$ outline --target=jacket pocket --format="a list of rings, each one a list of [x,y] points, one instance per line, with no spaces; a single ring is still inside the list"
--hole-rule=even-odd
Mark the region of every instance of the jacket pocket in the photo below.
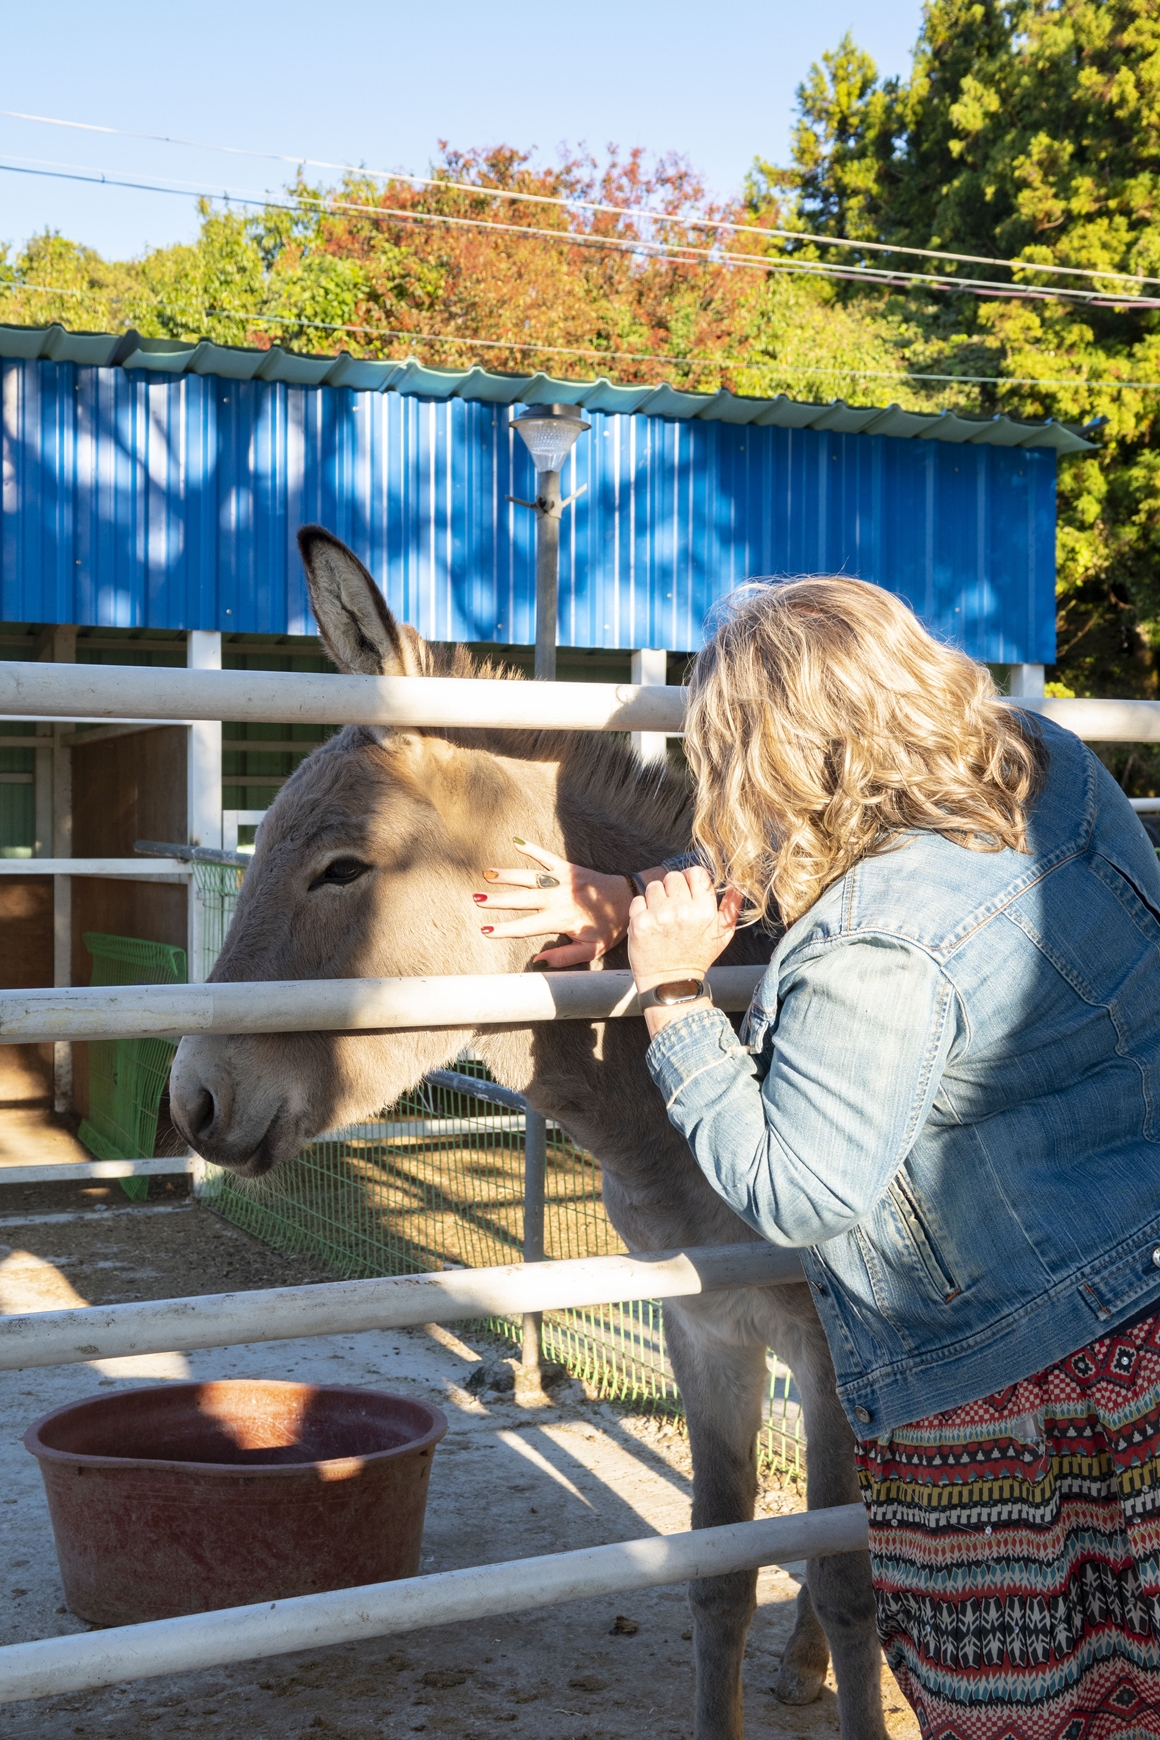
[[[962,1289],[932,1234],[919,1206],[901,1175],[893,1181],[888,1192],[932,1285],[945,1304],[959,1295]]]

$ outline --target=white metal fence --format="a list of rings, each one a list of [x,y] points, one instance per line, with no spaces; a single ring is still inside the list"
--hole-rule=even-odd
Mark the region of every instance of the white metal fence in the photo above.
[[[329,724],[365,723],[393,726],[625,731],[681,734],[686,692],[676,686],[498,681],[479,679],[342,676],[323,674],[0,662],[0,719],[126,719],[130,714],[158,722],[231,719],[240,723]],[[1160,701],[1018,697],[1011,704],[1054,720],[1088,741],[1160,742]],[[133,708],[126,708],[126,695],[135,696]]]
[[[0,1649],[0,1700],[10,1701],[496,1613],[865,1547],[866,1516],[855,1506],[595,1549],[8,1647]],[[223,1345],[295,1335],[532,1311],[618,1299],[688,1296],[716,1286],[779,1284],[800,1274],[792,1253],[754,1244],[708,1250],[551,1263],[39,1314],[0,1322],[0,1366],[36,1366],[124,1353]],[[684,693],[674,688],[148,669],[0,663],[0,716],[90,718],[130,716],[182,719],[680,732]],[[497,977],[0,992],[0,1042],[219,1032],[376,1028],[621,1017],[634,1008],[627,974]],[[1021,701],[1092,740],[1160,741],[1160,702]],[[743,1007],[754,985],[754,969],[719,969],[717,999],[726,1008]]]
[[[93,1040],[112,1037],[175,1038],[193,1034],[398,1029],[445,1027],[460,1029],[572,1019],[601,1020],[635,1014],[637,1002],[630,972],[608,970],[600,973],[551,972],[515,975],[453,975],[418,978],[241,982],[191,985],[65,987],[0,992],[0,1043]],[[730,1012],[746,1008],[763,971],[757,967],[714,968],[708,976],[718,1006]]]

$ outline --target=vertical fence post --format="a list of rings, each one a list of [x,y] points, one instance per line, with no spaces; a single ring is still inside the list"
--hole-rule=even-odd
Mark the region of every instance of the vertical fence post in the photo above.
[[[1023,663],[1010,666],[1009,685],[1009,692],[1012,697],[1043,697],[1045,692],[1045,670],[1042,664]]]
[[[534,680],[555,682],[557,671],[559,544],[562,511],[576,496],[560,501],[560,470],[579,435],[590,427],[573,405],[532,405],[511,424],[523,438],[536,466],[536,500],[522,505],[534,508],[536,519],[536,570]],[[546,1124],[543,1116],[528,1107],[525,1114],[524,1262],[544,1261],[544,1236],[546,1166]],[[544,1401],[541,1370],[542,1313],[525,1313],[523,1320],[521,1367],[516,1386],[517,1399],[531,1402]]]
[[[52,855],[63,858],[73,856],[72,758],[70,749],[60,741],[64,726],[56,724],[52,727],[53,739],[52,764]],[[54,986],[70,987],[72,980],[72,877],[53,876]],[[54,1109],[59,1115],[73,1110],[73,1047],[68,1041],[58,1041],[53,1044]],[[77,630],[74,625],[58,625],[53,628],[51,642],[46,655],[55,663],[75,663]]]
[[[189,727],[187,774],[187,830],[190,845],[221,849],[222,840],[222,725],[220,721],[197,721]],[[205,935],[205,910],[193,876],[188,883],[187,963],[190,983],[204,979]],[[221,632],[190,629],[187,633],[187,665],[189,669],[216,670],[222,669]]]
[[[536,601],[534,678],[553,682],[556,676],[559,540],[560,523],[558,470],[537,471],[536,534]],[[524,1242],[524,1262],[535,1262],[544,1260],[544,1238],[546,1159],[546,1121],[529,1106],[525,1111]],[[534,1312],[523,1316],[521,1358],[524,1381],[519,1387],[522,1397],[534,1400],[543,1393],[541,1373],[542,1313]]]
[[[523,1257],[525,1262],[539,1262],[545,1259],[546,1119],[529,1107],[525,1114],[524,1234],[523,1239]],[[524,1314],[521,1359],[530,1379],[534,1371],[533,1388],[539,1388],[542,1323],[542,1313]]]
[[[634,685],[664,685],[667,681],[667,652],[663,649],[650,648],[633,651],[631,657],[631,680]],[[631,742],[643,762],[664,764],[667,760],[667,737],[660,733],[632,733]]]

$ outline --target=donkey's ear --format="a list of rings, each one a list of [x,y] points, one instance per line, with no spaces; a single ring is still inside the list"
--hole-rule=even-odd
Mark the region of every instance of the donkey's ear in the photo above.
[[[297,539],[306,571],[311,602],[324,644],[333,662],[345,673],[412,676],[428,674],[430,663],[427,646],[411,627],[396,622],[371,575],[349,548],[321,526],[307,525],[298,530]]]

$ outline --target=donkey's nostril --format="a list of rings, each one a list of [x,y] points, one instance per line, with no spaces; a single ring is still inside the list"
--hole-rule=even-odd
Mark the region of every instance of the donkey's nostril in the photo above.
[[[217,1107],[213,1094],[206,1088],[202,1088],[187,1108],[188,1121],[191,1135],[199,1138],[207,1136],[212,1129],[216,1119]]]

